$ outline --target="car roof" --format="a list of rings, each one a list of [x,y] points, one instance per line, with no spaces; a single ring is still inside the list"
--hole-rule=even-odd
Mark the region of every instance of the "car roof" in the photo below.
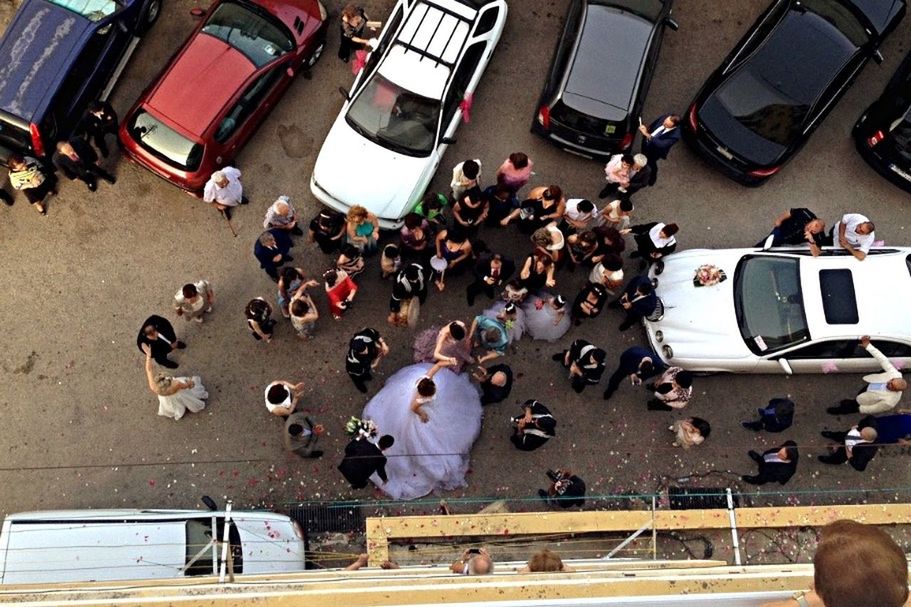
[[[471,30],[471,19],[464,15],[445,10],[430,2],[418,2],[408,14],[393,45],[389,50],[379,70],[382,75],[405,89],[429,98],[441,99],[451,71],[467,41]]]
[[[84,34],[93,26],[89,20],[74,12],[42,0],[25,0],[0,42],[0,109],[31,122],[38,119],[62,80],[66,77],[68,69],[84,44]]]
[[[171,122],[190,135],[200,138],[256,70],[255,65],[243,54],[218,38],[200,31],[194,36],[160,80],[144,104],[161,118]]]
[[[618,7],[589,3],[586,10],[581,32],[569,70],[563,96],[565,102],[575,109],[599,118],[610,119],[623,119],[634,99],[644,58],[655,25],[647,19]],[[623,115],[617,118],[616,109],[622,110]]]
[[[848,4],[852,5],[858,9],[866,18],[872,26],[876,29],[878,34],[882,35],[894,19],[904,8],[906,4],[906,0],[843,0]]]
[[[908,263],[911,252],[907,249],[871,250],[863,262],[857,261],[850,255],[803,256],[800,260],[801,283],[805,312],[810,333],[813,340],[857,335],[859,331],[875,336],[879,335],[896,337],[902,335],[911,341],[911,316],[899,313],[896,308],[897,302],[911,301],[911,272]],[[843,269],[851,272],[859,317],[858,324],[831,324],[826,320],[820,276],[820,272]],[[882,296],[887,288],[889,296]]]

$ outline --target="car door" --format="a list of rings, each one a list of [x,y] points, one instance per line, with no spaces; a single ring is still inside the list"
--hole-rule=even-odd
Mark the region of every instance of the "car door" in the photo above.
[[[257,75],[224,114],[220,120],[212,137],[218,149],[218,155],[215,160],[216,164],[222,166],[232,162],[237,152],[250,137],[289,83],[293,74],[287,71],[293,56],[288,56],[268,66]]]
[[[780,360],[786,361],[794,373],[806,373],[863,372],[870,369],[871,358],[867,352],[860,346],[857,337],[828,339],[801,345],[786,351],[774,355],[769,359],[778,363],[780,370],[781,366]]]

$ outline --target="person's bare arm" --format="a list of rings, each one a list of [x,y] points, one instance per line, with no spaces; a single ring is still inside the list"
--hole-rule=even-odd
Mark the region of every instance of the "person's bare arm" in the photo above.
[[[145,369],[148,385],[152,392],[158,394],[159,390],[154,379],[154,368],[152,363],[151,348],[148,344],[143,344],[142,347],[143,351],[146,355],[145,364]]]
[[[345,570],[351,571],[359,569],[367,564],[368,560],[368,554],[365,553],[358,556],[356,560],[345,568]]]
[[[780,227],[783,222],[791,217],[790,210],[787,210],[777,217],[774,223],[774,227]]]

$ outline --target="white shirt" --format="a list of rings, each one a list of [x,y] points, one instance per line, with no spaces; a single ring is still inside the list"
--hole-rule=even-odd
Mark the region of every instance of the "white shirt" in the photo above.
[[[845,446],[852,449],[858,444],[864,442],[868,442],[861,438],[860,430],[856,428],[852,428],[847,434],[845,441]]]
[[[479,168],[477,177],[473,180],[466,177],[463,172],[464,161],[458,164],[454,167],[452,172],[451,189],[457,201],[467,189],[475,185],[478,185],[481,174],[481,161],[478,159],[473,159]]]
[[[655,130],[651,132],[650,136],[653,138],[659,136],[663,134],[669,130],[663,124],[659,126],[655,129]]]
[[[266,230],[272,227],[284,226],[289,224],[297,218],[297,214],[288,196],[282,195],[267,209],[263,225]],[[277,207],[281,201],[288,205],[289,212],[285,216],[277,214]]]
[[[594,205],[593,211],[585,213],[578,211],[578,205],[584,199],[569,199],[566,203],[566,209],[564,215],[572,221],[586,222],[593,227],[600,225],[602,220],[601,213],[599,209]]]
[[[662,230],[666,227],[666,224],[659,222],[649,231],[649,236],[656,248],[663,248],[674,244],[676,241],[674,236],[672,236],[665,238],[660,235]]]
[[[243,187],[239,180],[241,176],[241,172],[237,169],[233,167],[225,167],[219,171],[224,174],[228,181],[227,185],[223,188],[219,187],[211,177],[204,187],[203,197],[204,201],[209,203],[216,202],[222,205],[231,207],[236,206],[241,202],[243,194]]]
[[[786,463],[779,457],[777,452],[764,455],[763,458],[766,463]]]
[[[269,402],[268,394],[271,388],[276,385],[285,385],[280,382],[271,382],[266,388],[264,392],[264,400],[267,408],[271,413],[277,408],[281,408],[285,409],[290,408],[292,401],[292,397],[291,390],[286,386],[284,386],[287,393],[287,396],[282,403],[276,404]]]
[[[868,222],[870,220],[863,215],[855,213],[849,213],[842,217],[841,221],[836,224],[833,234],[837,242],[841,225],[846,225],[845,238],[851,246],[866,253],[868,252],[875,240],[875,231],[865,235],[856,233],[856,228],[861,224]]]

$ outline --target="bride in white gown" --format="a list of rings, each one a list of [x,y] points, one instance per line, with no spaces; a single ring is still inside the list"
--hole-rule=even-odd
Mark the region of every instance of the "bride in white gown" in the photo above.
[[[159,404],[158,415],[172,418],[177,420],[181,419],[188,410],[195,414],[205,409],[208,393],[203,385],[199,376],[187,377],[172,377],[155,372],[151,356],[151,349],[144,343],[143,350],[146,354],[145,368],[148,385],[151,391],[158,396]]]
[[[374,420],[380,434],[392,434],[396,443],[383,453],[388,459],[386,466],[388,482],[384,484],[375,473],[371,480],[393,499],[415,499],[437,490],[451,490],[467,485],[466,476],[469,465],[469,452],[480,431],[482,411],[479,394],[467,374],[455,374],[442,364],[419,363],[402,368],[389,378],[381,389],[366,405],[362,418]]]

